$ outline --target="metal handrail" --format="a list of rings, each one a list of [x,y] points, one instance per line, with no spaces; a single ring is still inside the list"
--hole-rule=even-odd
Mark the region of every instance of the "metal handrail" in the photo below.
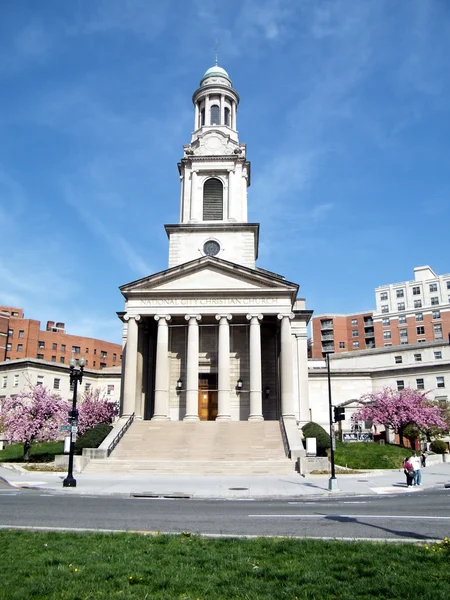
[[[107,449],[107,456],[109,457],[112,452],[115,448],[132,423],[134,419],[136,413],[132,413],[123,426],[117,433],[117,434],[114,438],[109,445]]]
[[[283,444],[286,456],[289,457],[290,453],[290,450],[286,432],[284,422],[282,417],[279,418],[279,419],[281,434]]]

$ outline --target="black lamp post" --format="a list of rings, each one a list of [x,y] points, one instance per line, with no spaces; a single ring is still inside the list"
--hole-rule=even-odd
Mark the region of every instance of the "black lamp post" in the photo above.
[[[335,459],[334,455],[335,447],[335,439],[333,423],[333,409],[332,402],[331,381],[330,362],[329,355],[333,352],[327,352],[326,355],[327,375],[328,381],[328,390],[329,412],[330,434],[331,448],[330,452],[331,464],[331,476],[329,480],[328,490],[333,491],[339,490],[338,483],[335,474]]]
[[[73,394],[72,409],[69,413],[69,422],[71,426],[70,435],[70,445],[68,469],[67,477],[63,481],[63,487],[76,487],[76,481],[73,475],[73,465],[75,441],[78,428],[78,411],[76,407],[77,399],[77,393],[78,381],[81,385],[85,361],[84,356],[76,360],[73,356],[70,360],[70,385],[73,385]]]

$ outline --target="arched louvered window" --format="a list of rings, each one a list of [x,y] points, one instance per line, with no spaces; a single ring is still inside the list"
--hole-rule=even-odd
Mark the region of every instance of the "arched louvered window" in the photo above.
[[[230,126],[230,109],[227,107],[225,107],[224,112],[225,121],[225,125]]]
[[[206,181],[203,188],[203,220],[223,220],[223,184],[219,179],[211,178]]]
[[[200,114],[200,126],[204,126],[205,124],[205,110],[206,109],[202,108]]]
[[[210,124],[213,125],[219,125],[220,123],[220,109],[218,105],[212,105],[210,109]]]

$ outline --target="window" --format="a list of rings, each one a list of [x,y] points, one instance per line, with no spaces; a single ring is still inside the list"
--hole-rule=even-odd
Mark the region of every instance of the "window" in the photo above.
[[[7,376],[3,376],[2,379],[2,388],[6,388],[7,386]]]
[[[382,305],[381,308],[381,312],[383,313],[387,313],[389,312],[389,308],[388,305]]]
[[[19,315],[19,313],[15,311],[12,311],[11,316],[16,317],[20,316]]]
[[[12,348],[12,344],[11,343],[7,343],[6,345],[6,349],[7,351],[11,351]]]
[[[107,389],[107,395],[112,395],[110,394],[114,392],[114,385],[112,384],[108,384]]]
[[[107,352],[105,351],[101,351],[101,358],[107,358]]]
[[[385,340],[390,339],[391,339],[391,331],[384,331],[383,333],[383,337]]]
[[[19,383],[19,375],[17,374],[14,375],[13,385],[14,387],[18,387]]]
[[[435,400],[439,402],[447,402],[447,396],[435,396]]]
[[[8,337],[13,337],[14,331],[12,329],[8,329]]]
[[[407,322],[406,315],[402,315],[401,317],[400,315],[398,321],[399,325],[402,324],[406,324]]]
[[[423,378],[419,378],[417,379],[416,380],[416,385],[417,389],[423,389],[425,388],[424,384],[424,380]]]
[[[420,295],[421,291],[419,286],[413,286],[412,291],[413,295]]]
[[[56,362],[56,357],[54,354],[51,358],[52,363],[53,362]]]
[[[89,383],[85,383],[85,391],[89,391],[91,387],[91,383],[87,382]]]
[[[20,338],[24,338],[24,330],[19,330],[19,334],[18,337]]]
[[[93,361],[93,367],[97,366],[96,365],[96,361]]]
[[[414,358],[415,362],[420,362],[422,361],[422,357],[421,353],[416,353],[415,355],[414,353]]]
[[[437,376],[436,379],[436,387],[439,388],[443,388],[445,387],[445,383],[444,376]]]
[[[397,380],[396,385],[397,383],[397,390],[400,391],[404,390],[404,380]]]
[[[53,389],[59,390],[60,388],[60,378],[54,378],[53,387]]]
[[[359,346],[359,342],[357,341],[353,341],[353,348],[358,348]]]
[[[424,343],[428,340],[424,339],[418,339],[417,342],[420,343]]]
[[[89,348],[86,348],[85,351],[86,354],[89,354]]]
[[[100,362],[100,369],[102,369],[106,367],[107,365],[106,363],[102,362]]]
[[[215,104],[211,106],[210,111],[210,124],[213,125],[219,125],[220,123],[220,109],[218,105]]]
[[[44,381],[44,376],[42,375],[38,375],[37,378],[37,385],[39,386],[43,385]]]
[[[72,353],[75,354],[80,354],[80,347],[78,346],[72,346]]]
[[[434,351],[434,358],[435,360],[439,360],[442,359],[442,352],[440,351]]]
[[[359,333],[358,330],[352,330],[352,337],[358,337]]]
[[[224,112],[224,124],[228,126],[230,126],[230,109],[227,107],[225,107]]]
[[[442,329],[442,325],[440,324],[436,324],[434,325],[433,326],[434,338],[437,339],[441,339],[443,338]]]
[[[450,281],[449,279],[446,283],[447,290],[448,289],[450,289]]]
[[[422,301],[420,300],[414,300],[414,308],[421,308],[422,306]]]
[[[74,383],[72,383],[74,382],[70,383],[70,387],[69,388],[72,393],[74,390]]]
[[[397,289],[396,292],[396,297],[399,298],[403,298],[404,296],[404,290],[402,289]]]
[[[351,321],[351,325],[353,326],[357,326],[358,324],[358,320],[356,319],[352,319]]]
[[[388,318],[383,318],[382,321],[382,325],[383,327],[387,327],[390,326],[390,319]]]
[[[395,362],[396,364],[400,364],[404,361],[403,360],[402,356],[398,355],[393,358],[395,358]]]
[[[223,220],[223,184],[218,178],[211,178],[205,181],[203,189],[203,220]]]
[[[66,352],[66,346],[65,344],[61,344],[61,352],[64,352],[62,353]]]
[[[116,361],[117,359],[117,354],[115,353],[113,353],[113,361]],[[344,346],[345,348],[345,344],[344,342]]]
[[[437,310],[432,312],[432,319],[435,320],[439,320],[441,318],[440,311],[441,310]]]
[[[416,322],[420,322],[423,321],[423,313],[419,312],[421,313],[416,313],[415,318],[416,316]]]
[[[401,329],[399,333],[400,333],[400,337],[407,337],[408,334],[407,329]]]
[[[202,108],[200,114],[200,126],[204,126],[205,124],[205,108]]]
[[[439,303],[439,298],[437,297],[431,297],[431,305],[438,305]]]
[[[405,309],[405,303],[403,302],[401,302],[397,304],[397,310],[400,311],[404,311]]]
[[[65,359],[64,357],[60,357],[60,363],[63,364],[65,363]]]
[[[416,326],[416,331],[417,335],[423,335],[425,334],[425,330],[424,326],[418,326],[417,328]]]
[[[392,343],[384,343],[384,347],[391,347],[392,345]]]
[[[39,353],[37,355],[37,359],[41,359],[42,360],[44,359],[44,355]]]
[[[57,349],[57,343],[53,343],[52,346],[52,350],[56,351]]]
[[[429,285],[429,291],[432,292],[437,292],[437,283],[433,283]]]
[[[95,356],[97,354],[97,350],[98,349],[94,348],[94,352],[93,352]]]
[[[339,342],[339,348],[344,349],[345,347],[345,342]]]
[[[45,347],[45,342],[43,341],[38,341],[38,348],[40,349],[44,349]]]
[[[17,344],[17,352],[22,352],[23,350],[23,344]]]
[[[388,293],[386,292],[381,292],[380,295],[380,299],[381,301],[385,301],[388,300]]]

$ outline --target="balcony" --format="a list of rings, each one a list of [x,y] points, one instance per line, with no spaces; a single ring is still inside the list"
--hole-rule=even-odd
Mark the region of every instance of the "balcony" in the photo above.
[[[375,322],[371,319],[366,319],[368,320],[364,320],[364,325],[365,329],[367,327],[373,327],[374,323]]]
[[[327,322],[323,321],[325,322],[321,322],[321,327],[320,325],[321,330],[332,330],[333,328],[333,322],[331,321]]]
[[[375,335],[374,331],[367,331],[364,333],[364,337],[367,339],[368,338],[374,338],[375,336]]]
[[[332,332],[331,334],[325,334],[321,335],[321,339],[322,341],[326,341],[328,340],[332,341],[334,340],[334,336]]]

